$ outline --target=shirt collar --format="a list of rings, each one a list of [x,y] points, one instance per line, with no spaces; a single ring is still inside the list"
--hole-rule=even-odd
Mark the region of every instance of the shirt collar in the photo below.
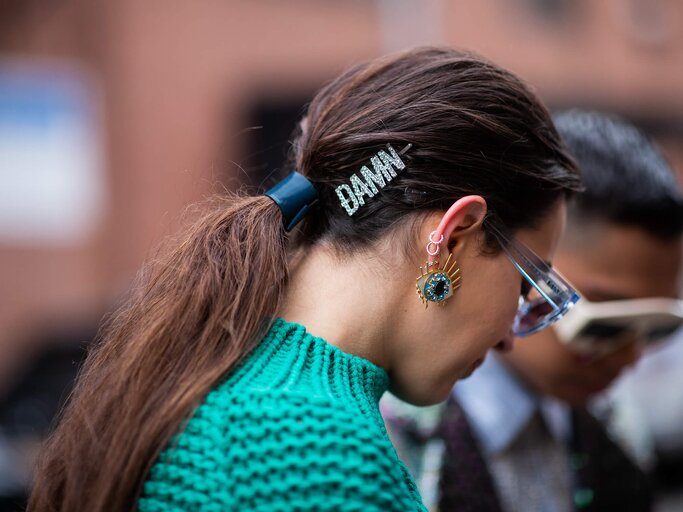
[[[567,441],[570,433],[570,419],[568,406],[556,399],[545,396],[540,396],[523,383],[495,354],[489,354],[481,367],[469,378],[457,383],[453,391],[477,437],[485,454],[490,455],[502,452],[510,446],[529,422],[536,410],[541,412],[553,437],[557,440]]]

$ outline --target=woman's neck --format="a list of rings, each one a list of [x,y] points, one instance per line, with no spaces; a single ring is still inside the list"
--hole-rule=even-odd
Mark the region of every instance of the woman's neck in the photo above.
[[[324,338],[329,343],[348,353],[364,358],[387,370],[387,343],[392,339],[397,323],[398,305],[402,296],[405,296],[404,284],[398,276],[403,275],[402,270],[392,266],[392,262],[383,260],[379,252],[360,254],[339,259],[330,248],[317,246],[310,249],[291,270],[288,288],[278,315],[288,321],[303,324],[311,334]],[[387,257],[399,260],[396,254]]]

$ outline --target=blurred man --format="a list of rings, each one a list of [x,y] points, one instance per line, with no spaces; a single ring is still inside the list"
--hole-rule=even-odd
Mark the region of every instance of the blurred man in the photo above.
[[[682,323],[681,308],[677,298],[682,253],[683,199],[667,162],[641,132],[620,120],[595,113],[572,111],[556,116],[558,129],[583,171],[586,192],[575,198],[569,209],[566,234],[555,257],[555,265],[584,296],[562,323],[519,341],[509,354],[490,354],[483,366],[469,379],[457,385],[445,408],[416,412],[390,400],[384,403],[388,427],[398,451],[419,482],[427,505],[445,511],[495,511],[650,510],[651,498],[647,477],[585,409],[590,398],[604,389],[626,368],[637,361],[643,344],[663,336]]]

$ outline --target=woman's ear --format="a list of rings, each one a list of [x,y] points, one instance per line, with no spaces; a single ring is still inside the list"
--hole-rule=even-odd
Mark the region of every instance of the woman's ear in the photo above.
[[[433,240],[439,240],[443,236],[442,247],[451,247],[456,246],[474,233],[479,230],[485,218],[487,211],[487,203],[483,197],[476,195],[470,195],[462,198],[453,203],[440,220],[433,236]],[[430,256],[429,261],[433,261],[434,257]]]

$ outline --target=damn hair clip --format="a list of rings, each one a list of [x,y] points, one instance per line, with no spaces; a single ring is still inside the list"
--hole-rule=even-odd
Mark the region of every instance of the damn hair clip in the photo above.
[[[413,145],[409,144],[398,153],[394,149],[391,145],[387,144],[387,151],[383,150],[378,151],[370,160],[371,170],[369,166],[363,165],[359,171],[362,178],[356,173],[351,175],[350,184],[340,184],[335,190],[341,205],[351,217],[365,202],[364,196],[373,197],[388,183],[397,176],[397,172],[406,168],[401,156]]]

